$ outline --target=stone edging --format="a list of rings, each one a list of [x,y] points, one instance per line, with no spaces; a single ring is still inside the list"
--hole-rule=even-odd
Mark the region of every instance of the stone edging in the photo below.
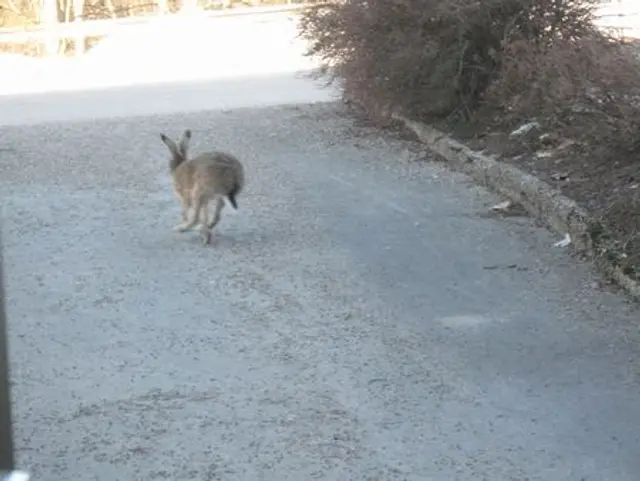
[[[595,251],[592,239],[593,227],[596,221],[574,201],[566,197],[545,182],[517,168],[475,151],[432,127],[406,118],[398,114],[392,114],[393,118],[408,127],[428,149],[442,157],[455,169],[468,175],[477,182],[495,191],[513,202],[521,204],[528,213],[562,236],[569,235],[574,248],[593,259],[601,273],[621,287],[633,298],[640,301],[640,283],[631,278],[604,256],[599,256]]]

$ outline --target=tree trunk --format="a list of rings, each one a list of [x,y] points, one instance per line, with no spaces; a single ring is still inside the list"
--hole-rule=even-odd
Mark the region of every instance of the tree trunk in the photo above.
[[[73,0],[74,23],[79,24],[83,21],[84,5],[84,0]],[[85,50],[85,34],[78,34],[74,37],[75,43],[75,52],[76,56],[82,55]]]
[[[168,13],[169,11],[168,4],[167,0],[157,0],[156,7],[157,5],[158,13],[163,14],[163,15]]]
[[[197,6],[198,0],[182,0],[181,14],[182,13],[193,13],[197,10]]]
[[[57,27],[59,22],[58,17],[58,11],[57,0],[41,0],[41,17],[42,25],[47,29],[53,29]],[[58,51],[59,38],[57,34],[52,32],[48,34],[43,42],[44,51],[45,55],[50,56],[56,55]]]

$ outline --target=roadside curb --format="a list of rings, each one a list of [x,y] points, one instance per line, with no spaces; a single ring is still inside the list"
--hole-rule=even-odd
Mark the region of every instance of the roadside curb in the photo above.
[[[606,256],[598,255],[593,239],[594,226],[599,225],[596,219],[591,216],[574,201],[568,198],[545,182],[515,167],[473,150],[442,132],[430,126],[394,113],[391,117],[409,128],[427,148],[446,160],[451,167],[468,175],[481,185],[485,186],[512,201],[521,204],[531,216],[540,221],[548,228],[562,236],[569,234],[573,248],[589,257],[604,276],[618,285],[634,299],[640,302],[640,283],[627,275]]]

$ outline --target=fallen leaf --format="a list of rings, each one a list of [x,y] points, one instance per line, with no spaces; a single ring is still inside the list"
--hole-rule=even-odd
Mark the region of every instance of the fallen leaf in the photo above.
[[[515,137],[520,136],[526,134],[535,128],[540,127],[539,123],[534,121],[523,125],[517,129],[511,132],[509,136],[511,137]]]
[[[557,147],[556,147],[555,151],[563,150],[576,144],[576,143],[574,140],[566,139]]]
[[[492,206],[490,210],[495,211],[502,211],[507,210],[512,206],[512,202],[509,200],[507,200],[500,203],[493,206]]]
[[[559,241],[554,244],[554,247],[566,247],[571,244],[571,239],[570,234],[567,233],[563,239]]]

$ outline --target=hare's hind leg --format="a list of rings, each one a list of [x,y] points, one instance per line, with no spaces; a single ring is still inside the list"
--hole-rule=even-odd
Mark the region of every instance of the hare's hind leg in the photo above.
[[[182,223],[185,224],[188,222],[188,215],[190,207],[190,205],[186,202],[181,204],[181,215]]]
[[[219,222],[221,217],[221,211],[224,206],[224,201],[222,197],[218,196],[216,199],[216,203],[215,206],[213,219],[208,225],[209,229],[213,229]]]
[[[201,205],[200,214],[200,231],[202,238],[203,245],[205,246],[211,243],[211,233],[209,217],[209,208],[208,201],[205,200]]]

